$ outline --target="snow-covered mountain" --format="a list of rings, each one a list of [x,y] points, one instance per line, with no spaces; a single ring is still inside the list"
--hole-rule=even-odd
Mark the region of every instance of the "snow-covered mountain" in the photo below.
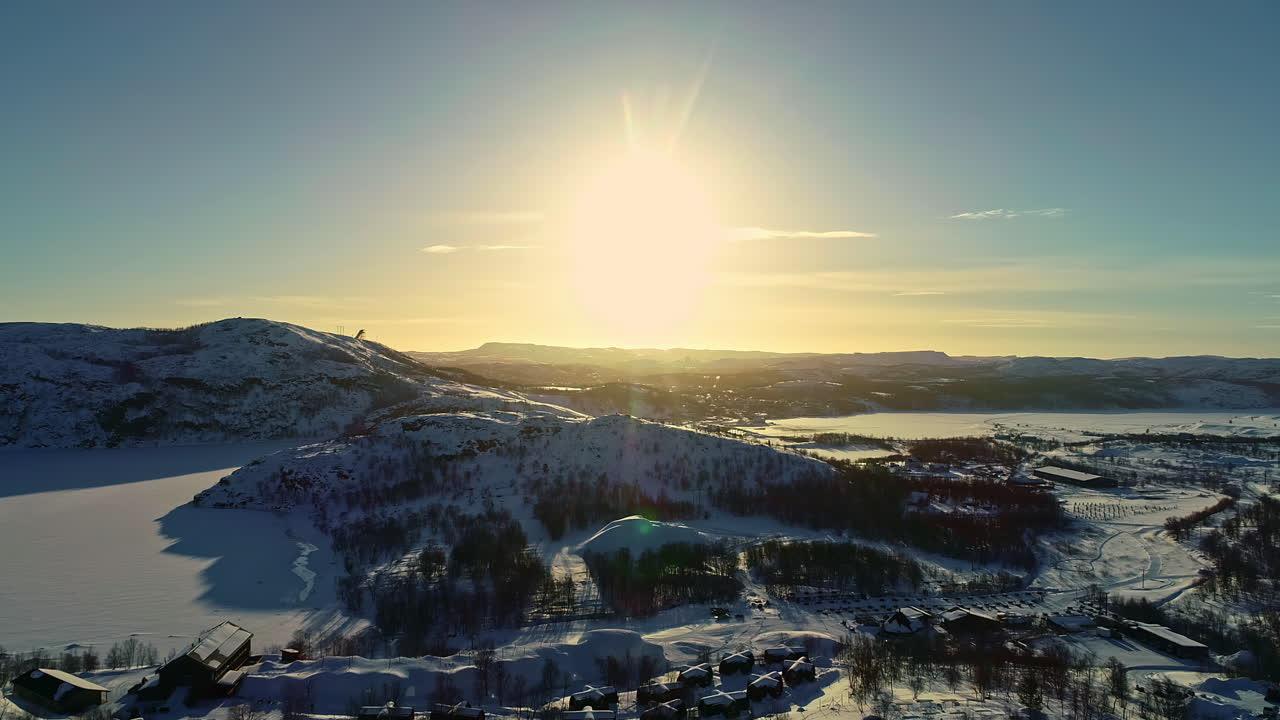
[[[337,508],[349,504],[340,498],[362,486],[392,487],[415,481],[427,488],[426,494],[473,498],[514,488],[512,514],[526,514],[524,499],[535,493],[534,487],[575,480],[629,487],[650,497],[693,498],[713,482],[755,483],[760,480],[785,481],[804,475],[833,473],[832,467],[823,461],[761,445],[619,415],[589,418],[531,405],[520,411],[457,412],[402,416],[381,422],[366,435],[344,437],[276,452],[236,471],[197,498],[200,505],[284,510],[321,504]]]
[[[213,442],[249,438],[328,438],[348,430],[373,412],[410,404],[419,412],[452,408],[498,408],[520,397],[452,381],[414,360],[380,344],[268,320],[236,318],[178,330],[116,329],[76,324],[0,323],[0,445],[82,447],[130,444]]]
[[[824,354],[671,349],[567,348],[505,343],[488,343],[472,350],[444,353],[408,353],[429,364],[459,368],[536,392],[546,400],[593,413],[623,411],[654,418],[684,421],[733,418],[832,415],[882,410],[1070,410],[1271,408],[1280,405],[1280,359],[1206,356],[1100,359],[1077,357],[956,356],[934,351]]]

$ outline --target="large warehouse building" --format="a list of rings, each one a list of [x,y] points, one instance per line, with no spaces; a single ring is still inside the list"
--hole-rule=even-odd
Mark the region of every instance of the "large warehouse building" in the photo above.
[[[1198,660],[1208,660],[1210,652],[1209,648],[1204,644],[1173,631],[1161,625],[1148,623],[1133,623],[1126,627],[1125,632],[1138,641],[1153,647],[1167,654],[1182,658]]]
[[[1044,466],[1032,470],[1033,474],[1037,477],[1050,482],[1062,482],[1087,487],[1115,487],[1119,484],[1115,480],[1098,475],[1054,466]]]

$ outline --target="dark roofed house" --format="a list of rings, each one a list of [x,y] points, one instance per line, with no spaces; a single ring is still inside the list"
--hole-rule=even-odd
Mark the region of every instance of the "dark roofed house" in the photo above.
[[[654,681],[641,686],[637,689],[636,702],[642,705],[649,702],[664,703],[680,697],[683,687],[677,682],[662,682]]]
[[[776,670],[753,677],[747,687],[747,696],[753,700],[761,700],[767,696],[780,697],[783,691],[783,679],[781,673]]]
[[[252,633],[228,621],[206,631],[185,651],[159,669],[158,674],[161,684],[167,687],[189,686],[194,697],[205,697],[227,694],[242,676],[231,675],[231,687],[223,681],[225,676],[247,663],[250,654]]]
[[[716,715],[721,714],[731,716],[736,716],[741,712],[749,710],[750,706],[746,691],[744,690],[729,692],[716,690],[701,698],[698,702],[698,708],[699,716]]]
[[[618,704],[619,700],[617,690],[611,686],[602,686],[598,687],[588,685],[585,689],[570,696],[570,710],[581,710],[588,707],[598,710],[602,710]]]
[[[14,677],[11,682],[14,694],[22,698],[59,712],[70,713],[106,703],[108,691],[105,687],[79,677],[73,674],[54,669],[36,668]]]
[[[719,664],[719,671],[722,676],[738,673],[745,674],[750,673],[754,666],[755,662],[754,653],[748,650],[729,654],[722,658]]]
[[[764,650],[763,654],[763,658],[766,663],[780,663],[789,660],[794,660],[804,655],[804,649],[784,646],[776,646]]]
[[[674,699],[661,703],[657,704],[642,710],[639,716],[641,720],[679,720],[687,716],[681,699]]]
[[[916,607],[901,607],[882,622],[881,628],[884,633],[896,635],[909,635],[925,629],[933,617],[929,612]]]
[[[941,614],[941,624],[948,633],[958,636],[990,636],[1002,632],[1002,623],[996,617],[983,613],[962,608],[954,608]]]
[[[804,682],[813,682],[816,678],[816,670],[814,664],[804,657],[788,661],[782,673],[784,679],[788,685],[795,686]]]
[[[680,671],[677,676],[677,681],[684,687],[692,687],[696,686],[705,687],[710,685],[713,681],[713,670],[711,665],[706,663],[699,664],[690,666]]]

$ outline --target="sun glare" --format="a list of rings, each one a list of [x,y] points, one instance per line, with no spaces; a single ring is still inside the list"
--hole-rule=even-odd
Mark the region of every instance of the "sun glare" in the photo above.
[[[705,186],[669,154],[634,148],[586,182],[571,212],[569,232],[577,282],[583,306],[599,314],[604,322],[626,324],[629,335],[638,330],[647,337],[660,337],[681,323],[698,302],[709,281],[712,258],[725,235]]]

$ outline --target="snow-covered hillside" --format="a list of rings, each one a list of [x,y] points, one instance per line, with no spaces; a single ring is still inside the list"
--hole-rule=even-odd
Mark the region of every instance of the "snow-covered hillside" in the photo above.
[[[447,408],[496,408],[519,398],[454,382],[431,374],[427,367],[380,344],[266,320],[235,318],[179,330],[115,329],[78,324],[0,323],[0,445],[73,447],[204,442],[285,437],[329,437],[342,432],[374,410],[412,401],[419,411]]]
[[[336,439],[273,453],[235,472],[199,496],[200,505],[283,508],[329,500],[329,506],[343,507],[340,497],[367,484],[389,487],[417,479],[426,462],[436,477],[422,482],[452,499],[475,498],[511,488],[525,492],[530,482],[579,478],[638,489],[650,496],[695,496],[705,484],[731,477],[736,481],[754,481],[757,477],[784,480],[804,474],[834,472],[830,466],[820,461],[767,447],[620,415],[586,418],[530,405],[522,411],[439,413],[398,417],[380,423],[368,435]],[[509,508],[516,516],[526,509],[517,501]]]

